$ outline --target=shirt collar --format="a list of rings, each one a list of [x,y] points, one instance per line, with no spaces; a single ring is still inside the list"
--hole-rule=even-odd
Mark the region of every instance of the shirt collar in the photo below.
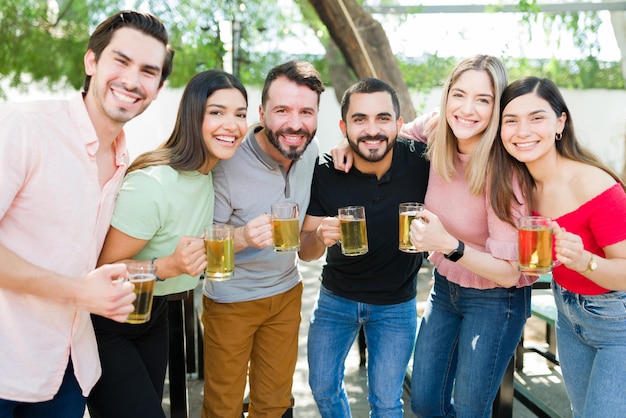
[[[84,100],[84,95],[79,93],[69,101],[68,105],[71,117],[81,138],[84,143],[88,153],[91,156],[95,156],[99,146],[99,141],[98,137],[87,110]],[[128,156],[127,145],[124,131],[122,130],[115,140],[116,163],[118,166],[123,165],[128,165]]]

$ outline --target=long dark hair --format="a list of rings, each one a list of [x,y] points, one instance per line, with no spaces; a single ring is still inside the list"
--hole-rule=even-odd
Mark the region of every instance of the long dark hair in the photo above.
[[[581,145],[575,134],[573,119],[563,97],[555,83],[548,79],[535,77],[525,77],[511,83],[503,92],[500,103],[500,115],[509,102],[516,98],[531,93],[536,95],[547,102],[558,117],[565,113],[566,117],[561,139],[555,142],[556,150],[562,157],[597,167],[606,172],[624,187],[624,183],[616,173],[603,163],[590,151]],[[515,198],[513,191],[513,181],[519,181],[525,199],[529,208],[534,208],[533,192],[536,184],[525,164],[512,157],[506,150],[501,140],[497,140],[492,150],[491,161],[490,165],[497,175],[493,176],[490,194],[493,209],[500,218],[514,224],[511,213],[511,203]],[[500,139],[500,129],[497,135]]]
[[[188,83],[184,90],[179,107],[174,128],[169,138],[155,150],[144,153],[137,157],[129,167],[128,172],[155,165],[168,165],[177,170],[186,171],[192,171],[201,168],[210,157],[209,152],[204,141],[202,130],[202,126],[206,109],[206,101],[215,91],[223,89],[237,89],[243,94],[247,106],[248,99],[246,90],[242,83],[234,76],[222,70],[213,69],[196,74]]]
[[[98,61],[102,52],[109,44],[114,32],[121,28],[125,27],[135,29],[160,41],[166,47],[166,54],[161,75],[160,86],[162,86],[172,71],[174,51],[169,44],[168,32],[162,22],[155,16],[148,13],[143,13],[130,10],[124,10],[110,16],[104,21],[100,23],[92,34],[88,42],[87,49],[93,51],[95,56],[96,61]],[[84,87],[84,91],[88,92],[91,76],[87,75],[85,79]]]

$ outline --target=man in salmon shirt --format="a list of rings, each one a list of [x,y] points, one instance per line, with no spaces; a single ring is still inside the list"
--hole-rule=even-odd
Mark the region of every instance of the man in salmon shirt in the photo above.
[[[123,11],[111,16],[99,25],[90,38],[84,58],[86,77],[84,92],[69,100],[34,102],[0,106],[0,301],[0,417],[27,417],[82,418],[84,413],[86,397],[101,373],[96,343],[89,312],[123,322],[131,311],[134,298],[131,283],[116,284],[111,279],[128,274],[124,265],[108,265],[94,270],[111,219],[115,198],[122,181],[128,161],[123,125],[144,111],[157,96],[172,68],[173,51],[169,47],[168,34],[161,21],[152,15],[130,11]]]

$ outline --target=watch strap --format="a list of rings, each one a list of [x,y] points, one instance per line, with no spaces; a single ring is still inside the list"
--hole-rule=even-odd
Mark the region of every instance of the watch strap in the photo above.
[[[455,262],[459,260],[464,254],[465,245],[464,244],[461,240],[458,240],[458,247],[448,254],[444,254],[444,257],[449,260]]]

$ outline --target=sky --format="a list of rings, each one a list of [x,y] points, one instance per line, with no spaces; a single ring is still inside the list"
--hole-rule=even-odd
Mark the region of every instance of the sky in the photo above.
[[[484,14],[476,13],[461,14],[447,13],[408,14],[401,19],[394,15],[377,15],[373,16],[383,25],[395,53],[410,56],[418,56],[436,53],[440,56],[448,56],[463,57],[478,53],[515,57],[572,59],[583,58],[583,54],[573,45],[571,34],[554,32],[546,36],[543,27],[539,24],[533,27],[531,40],[527,27],[520,23],[522,15],[513,13]],[[598,37],[601,48],[598,59],[608,61],[620,61],[621,54],[616,42],[608,11],[600,11],[603,22],[598,32]],[[398,4],[495,4],[497,0],[488,1],[456,0],[418,0],[406,1],[398,0]],[[294,41],[288,48],[303,49],[310,52],[324,53],[323,46],[312,47],[310,34]]]

